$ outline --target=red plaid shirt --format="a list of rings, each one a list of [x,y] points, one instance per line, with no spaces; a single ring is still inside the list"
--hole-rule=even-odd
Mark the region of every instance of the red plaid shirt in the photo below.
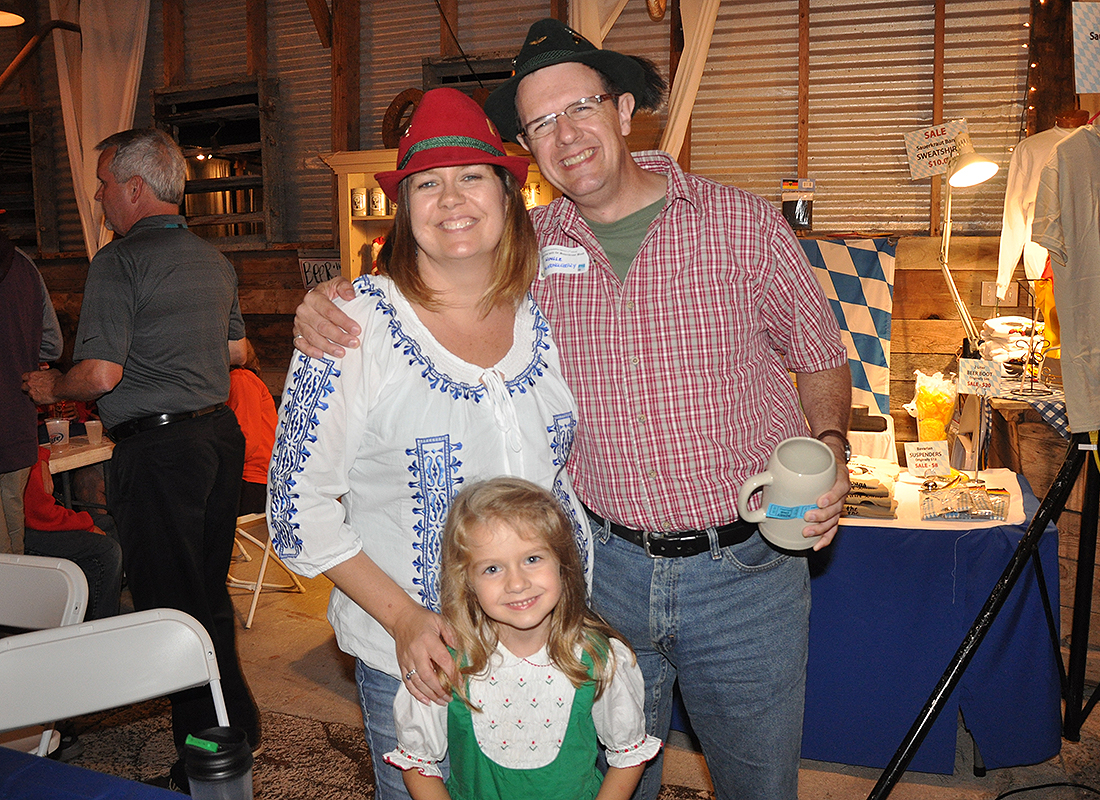
[[[586,271],[556,271],[536,281],[532,292],[552,327],[567,381],[577,397],[581,417],[568,467],[576,490],[588,507],[628,527],[649,530],[689,530],[721,525],[736,520],[736,493],[744,479],[763,470],[777,443],[808,432],[789,373],[818,372],[848,363],[834,316],[786,220],[763,198],[682,171],[667,154],[653,151],[633,155],[640,166],[668,177],[667,203],[650,227],[624,284],[617,278],[596,239],[572,202],[564,197],[532,213],[541,246],[583,247],[591,259]]]

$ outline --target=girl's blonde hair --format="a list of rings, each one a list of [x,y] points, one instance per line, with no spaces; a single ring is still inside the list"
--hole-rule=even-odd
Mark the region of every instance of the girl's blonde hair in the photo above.
[[[499,640],[494,624],[479,605],[469,574],[471,536],[493,522],[505,524],[522,536],[544,541],[559,563],[562,594],[552,613],[547,652],[553,663],[577,687],[594,678],[598,698],[613,675],[615,666],[609,639],[623,639],[587,605],[583,565],[571,523],[558,500],[551,493],[525,480],[512,477],[500,477],[470,485],[454,498],[444,529],[441,559],[441,613],[456,631],[456,655],[462,680],[454,687],[441,675],[447,690],[453,690],[472,709],[466,690],[468,678],[484,674]],[[589,656],[594,666],[591,674],[578,655],[578,648]]]

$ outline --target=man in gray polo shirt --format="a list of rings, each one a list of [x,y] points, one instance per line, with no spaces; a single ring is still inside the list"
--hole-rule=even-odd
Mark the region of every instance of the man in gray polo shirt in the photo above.
[[[259,746],[259,715],[240,669],[235,644],[235,615],[225,584],[232,550],[245,443],[233,412],[226,407],[230,363],[244,362],[245,343],[233,267],[214,247],[187,230],[185,218],[177,214],[185,183],[185,161],[176,143],[162,131],[148,129],[119,132],[99,144],[97,200],[101,202],[109,228],[122,236],[100,250],[90,264],[74,352],[75,366],[67,373],[41,371],[24,374],[25,389],[37,403],[96,399],[104,424],[116,445],[109,466],[109,508],[118,525],[127,575],[136,610],[167,606],[187,612],[202,622],[214,641],[230,722],[244,729],[254,750]],[[209,691],[198,689],[172,695],[174,739],[181,752],[186,735],[217,724]],[[170,771],[174,784],[187,788],[181,761]]]

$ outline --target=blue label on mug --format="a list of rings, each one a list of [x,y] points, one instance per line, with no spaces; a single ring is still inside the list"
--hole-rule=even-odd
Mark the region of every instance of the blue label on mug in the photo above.
[[[803,519],[806,513],[817,508],[817,505],[806,505],[794,507],[788,507],[772,503],[767,506],[766,513],[766,518],[783,520],[796,519]]]

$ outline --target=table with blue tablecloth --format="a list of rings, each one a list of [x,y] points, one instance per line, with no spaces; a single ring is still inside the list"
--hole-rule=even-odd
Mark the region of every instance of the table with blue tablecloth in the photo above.
[[[804,758],[879,768],[885,767],[917,718],[1014,553],[1039,504],[1025,480],[1006,470],[982,471],[991,487],[1000,482],[1017,489],[1018,506],[1004,523],[922,522],[899,503],[899,521],[845,521],[833,545],[811,557],[812,597],[807,692],[802,754]],[[1055,756],[1060,750],[1060,692],[1057,662],[1032,562],[1029,562],[908,768],[917,771],[951,773],[954,766],[959,708],[988,769],[1037,763]],[[1037,546],[1052,607],[1058,609],[1058,533],[1051,523]]]
[[[0,798],[7,800],[174,800],[179,800],[180,794],[163,789],[6,748],[0,747]]]

